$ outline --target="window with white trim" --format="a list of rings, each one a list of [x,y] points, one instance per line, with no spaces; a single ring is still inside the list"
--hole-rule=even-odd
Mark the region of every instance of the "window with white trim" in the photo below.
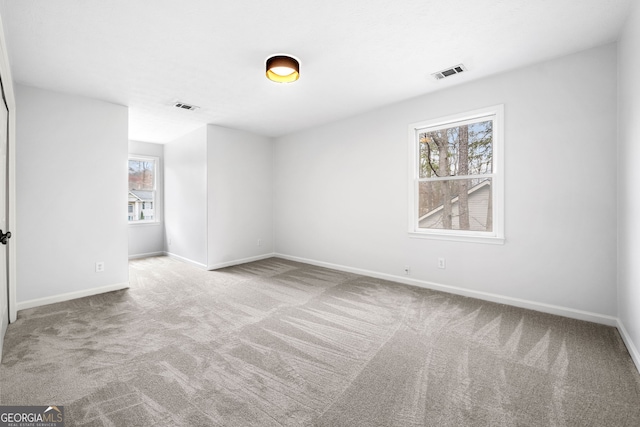
[[[156,199],[157,171],[158,159],[153,157],[135,156],[130,156],[128,162],[128,219],[129,223],[142,223],[157,222],[157,216],[154,209]]]
[[[503,104],[474,111],[413,124],[409,127],[411,168],[410,187],[410,236],[415,237],[493,243],[504,243],[504,237],[503,128]]]

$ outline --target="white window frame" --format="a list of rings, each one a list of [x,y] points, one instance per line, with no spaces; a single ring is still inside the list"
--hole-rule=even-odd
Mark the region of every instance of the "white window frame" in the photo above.
[[[129,154],[127,162],[127,171],[128,169],[128,164],[129,160],[150,161],[154,162],[154,186],[153,190],[154,195],[153,199],[154,213],[152,220],[128,220],[128,224],[132,226],[157,225],[161,223],[160,212],[156,207],[160,206],[159,201],[160,195],[158,189],[158,185],[160,161],[159,157],[141,155],[133,154]],[[127,176],[127,188],[128,186],[128,174]],[[127,191],[130,191],[129,187]]]
[[[477,243],[504,244],[505,239],[504,232],[504,104],[493,106],[430,120],[409,124],[409,237],[416,238],[468,242]],[[430,128],[436,129],[453,126],[461,122],[480,119],[485,117],[493,119],[493,138],[492,142],[493,170],[491,174],[478,175],[473,177],[491,177],[493,212],[493,232],[461,230],[427,229],[418,227],[419,182],[426,179],[421,179],[419,173],[419,134]],[[443,176],[443,180],[449,179]]]

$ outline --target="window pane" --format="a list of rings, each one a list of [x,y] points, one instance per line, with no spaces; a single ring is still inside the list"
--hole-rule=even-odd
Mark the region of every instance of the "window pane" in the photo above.
[[[485,120],[485,121],[431,130],[419,133],[419,166],[420,178],[452,176],[485,174],[492,173],[493,135],[493,120]]]
[[[418,227],[424,229],[440,229],[482,231],[493,232],[493,223],[491,179],[481,178],[483,179],[465,179],[423,182],[419,182],[419,212]]]
[[[129,160],[129,190],[153,190],[155,185],[154,180],[154,168],[155,166],[153,161],[135,160]]]

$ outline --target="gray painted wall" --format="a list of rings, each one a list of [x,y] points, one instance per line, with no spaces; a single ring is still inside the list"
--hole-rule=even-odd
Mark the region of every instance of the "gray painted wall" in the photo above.
[[[212,269],[273,253],[272,180],[272,144],[271,139],[242,131],[208,125],[164,146],[165,162],[165,219],[167,250],[170,254],[184,259],[202,267]]]
[[[151,254],[156,254],[164,252],[165,245],[164,228],[163,196],[164,154],[164,145],[138,141],[129,141],[129,155],[140,155],[144,156],[157,157],[159,160],[156,185],[157,191],[155,206],[155,214],[159,221],[151,224],[140,224],[130,223],[128,227],[128,249],[129,257],[141,256]]]
[[[276,252],[301,258],[392,275],[403,276],[404,266],[411,266],[411,278],[482,292],[610,316],[616,316],[616,58],[616,45],[609,45],[436,92],[314,129],[276,139],[274,155],[275,220]],[[407,231],[408,201],[408,124],[489,106],[505,104],[505,224],[506,242],[503,246],[409,238]],[[437,268],[437,257],[446,257],[446,269]]]
[[[17,215],[20,219],[15,233],[19,238],[17,261],[18,284],[17,291],[17,303],[64,294],[82,292],[95,288],[128,282],[127,240],[127,223],[123,208],[126,203],[126,164],[128,147],[128,111],[127,107],[87,98],[16,85],[17,112]],[[105,272],[95,273],[95,261],[105,262]]]
[[[619,145],[618,168],[618,217],[619,221],[618,236],[618,303],[619,317],[631,341],[630,351],[635,359],[636,363],[640,368],[640,293],[640,224],[638,220],[640,216],[640,135],[640,55],[640,6],[636,4],[629,17],[619,42],[618,51],[619,89]]]
[[[208,148],[207,152],[208,174],[208,268],[213,269],[231,262],[273,253],[272,162],[272,143],[270,138],[218,126],[208,125]]]
[[[164,177],[166,250],[171,254],[192,262],[202,267],[206,267],[207,261],[207,128],[204,126],[170,143],[164,145],[165,172]]]

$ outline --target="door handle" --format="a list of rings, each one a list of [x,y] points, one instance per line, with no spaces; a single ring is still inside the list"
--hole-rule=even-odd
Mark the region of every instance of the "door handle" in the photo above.
[[[11,232],[3,233],[1,229],[0,230],[0,243],[4,245],[6,245],[9,238],[11,238]]]

